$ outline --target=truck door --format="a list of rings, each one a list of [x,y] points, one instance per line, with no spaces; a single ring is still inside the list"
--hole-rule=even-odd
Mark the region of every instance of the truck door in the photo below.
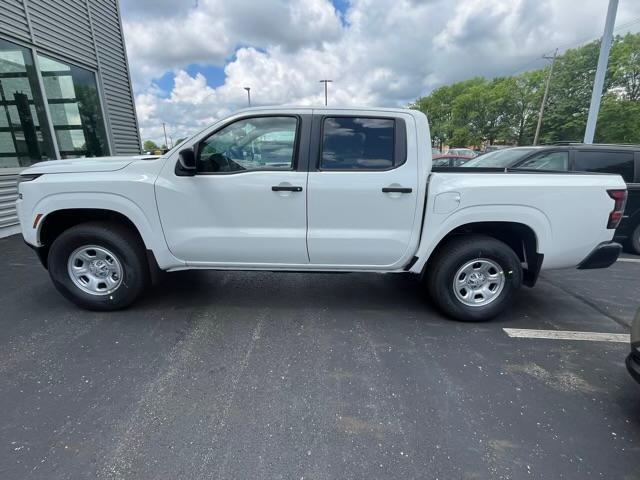
[[[168,161],[156,185],[156,196],[162,225],[169,248],[174,255],[192,265],[220,264],[224,265],[261,264],[309,264],[306,243],[306,188],[308,147],[308,141],[311,124],[311,115],[264,114],[244,117],[235,120],[214,132],[196,146],[197,172],[195,176],[179,176],[174,172],[176,160]]]
[[[308,184],[308,223],[307,244],[311,264],[333,266],[372,266],[389,267],[400,262],[406,257],[412,237],[422,219],[415,219],[418,199],[418,164],[414,123],[412,117],[398,114],[377,112],[373,115],[345,115],[343,110],[335,113],[314,114],[312,153]]]

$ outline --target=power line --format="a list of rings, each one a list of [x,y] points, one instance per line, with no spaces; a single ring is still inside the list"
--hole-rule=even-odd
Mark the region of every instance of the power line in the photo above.
[[[542,121],[545,105],[548,95],[551,79],[553,72],[554,67],[558,52],[558,49],[556,49],[552,57],[544,56],[543,58],[547,59],[551,59],[551,65],[546,79],[544,92],[542,101],[539,113],[538,120],[533,142],[533,145],[537,145],[538,140],[540,132]]]

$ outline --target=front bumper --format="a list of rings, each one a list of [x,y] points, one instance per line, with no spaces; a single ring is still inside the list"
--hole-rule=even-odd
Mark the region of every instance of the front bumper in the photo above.
[[[636,381],[640,383],[640,358],[636,354],[632,352],[627,356],[626,361],[626,365],[628,370],[631,375]]]
[[[603,242],[596,247],[577,267],[579,269],[586,269],[607,268],[616,262],[622,250],[622,246],[618,243],[614,242]]]

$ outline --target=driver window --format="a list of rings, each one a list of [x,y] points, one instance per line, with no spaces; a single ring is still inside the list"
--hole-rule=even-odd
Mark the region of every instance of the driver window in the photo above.
[[[197,164],[197,171],[201,173],[221,173],[238,172],[254,170],[291,170],[294,166],[294,149],[297,126],[297,119],[293,117],[257,117],[237,121],[225,127],[212,135],[201,144]]]
[[[569,155],[567,151],[561,152],[557,151],[555,152],[551,152],[539,154],[520,164],[517,168],[547,170],[568,171]]]

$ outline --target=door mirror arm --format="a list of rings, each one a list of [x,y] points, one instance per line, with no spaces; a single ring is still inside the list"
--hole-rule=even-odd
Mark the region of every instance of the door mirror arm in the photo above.
[[[196,156],[193,148],[188,148],[180,150],[179,154],[175,169],[175,174],[179,176],[194,176],[196,173]]]

